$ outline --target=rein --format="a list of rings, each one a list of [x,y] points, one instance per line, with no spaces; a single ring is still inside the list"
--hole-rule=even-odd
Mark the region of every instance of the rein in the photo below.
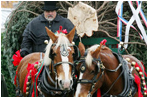
[[[55,86],[57,82],[52,79],[50,73],[51,73],[46,66],[43,67],[45,67],[43,71],[42,77],[38,86],[39,88],[40,90],[41,88],[41,91],[47,94],[50,94],[55,96],[56,95],[66,96],[66,94],[72,91],[73,91],[73,89],[69,90],[63,90],[54,86],[52,86],[52,85],[48,83],[47,76],[48,76],[51,81]]]

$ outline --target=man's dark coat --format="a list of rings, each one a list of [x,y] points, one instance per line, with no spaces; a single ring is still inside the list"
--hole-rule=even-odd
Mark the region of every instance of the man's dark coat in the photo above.
[[[59,15],[58,14],[54,20],[50,22],[48,21],[44,18],[44,14],[43,14],[41,15],[40,15],[32,20],[27,26],[23,33],[23,38],[21,46],[21,56],[23,57],[28,54],[34,52],[45,52],[45,48],[47,44],[44,43],[45,40],[49,40],[50,39],[46,32],[45,26],[49,28],[52,32],[57,32],[55,31],[59,30],[59,26],[62,26],[64,30],[65,29],[66,29],[68,33],[72,30],[74,26],[70,20]],[[75,34],[74,40],[75,42],[77,38],[79,37]]]

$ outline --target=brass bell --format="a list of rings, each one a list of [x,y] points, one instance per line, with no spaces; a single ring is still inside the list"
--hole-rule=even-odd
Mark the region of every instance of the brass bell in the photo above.
[[[39,64],[35,64],[34,67],[35,68],[37,69],[38,65]]]
[[[136,62],[132,62],[132,66],[135,66]]]
[[[146,91],[145,93],[144,91],[144,95],[147,95]]]
[[[27,86],[31,83],[29,82],[25,83],[27,84]]]
[[[141,77],[143,73],[141,72],[139,72],[139,74]]]
[[[147,83],[143,82],[143,86],[147,85],[145,84]]]
[[[48,44],[48,40],[44,40],[44,43],[47,44]]]
[[[31,76],[28,76],[28,79],[31,79]]]
[[[145,80],[144,76],[142,76],[141,79],[144,80]]]
[[[130,58],[126,58],[127,61],[130,62]]]
[[[26,95],[30,94],[28,93],[30,92],[26,92]]]
[[[136,67],[136,70],[139,71],[141,69],[138,67]]]
[[[29,90],[29,87],[26,87],[26,90]]]
[[[146,91],[146,87],[144,87],[144,91]]]

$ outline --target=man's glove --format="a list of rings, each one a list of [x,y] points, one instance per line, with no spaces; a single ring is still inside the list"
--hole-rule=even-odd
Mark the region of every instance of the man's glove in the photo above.
[[[26,56],[28,53],[29,52],[23,51],[20,52],[21,56],[22,57]]]

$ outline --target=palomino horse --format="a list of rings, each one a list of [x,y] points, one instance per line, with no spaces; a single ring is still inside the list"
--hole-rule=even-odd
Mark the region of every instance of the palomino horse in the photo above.
[[[80,42],[79,44],[79,48],[81,56],[80,60],[78,62],[78,66],[77,64],[76,69],[78,72],[78,78],[76,91],[75,96],[78,97],[85,97],[92,96],[98,89],[97,95],[100,96],[116,96],[120,97],[133,96],[141,96],[146,95],[146,84],[144,78],[144,74],[141,72],[138,73],[135,69],[142,71],[142,64],[139,64],[140,67],[139,68],[135,67],[131,66],[132,64],[135,65],[137,61],[133,56],[127,56],[127,55],[122,57],[121,55],[113,54],[113,53],[108,47],[100,45],[95,45],[89,48],[85,51],[85,49],[84,45]],[[128,58],[127,60],[123,59],[123,57]],[[133,61],[135,61],[131,64],[129,63]],[[141,80],[140,78],[141,76]],[[100,92],[101,90],[101,94]]]
[[[74,62],[73,57],[77,51],[75,51],[75,45],[72,44],[75,32],[75,27],[71,30],[69,34],[66,35],[62,33],[62,34],[55,35],[55,34],[46,27],[45,26],[48,35],[50,38],[51,39],[48,45],[47,45],[45,54],[43,53],[32,53],[24,57],[19,64],[16,71],[17,73],[16,77],[17,84],[16,82],[17,92],[23,96],[31,96],[30,94],[33,96],[36,96],[37,91],[40,95],[47,96],[64,96],[69,95],[67,96],[72,96],[72,94],[67,95],[69,94],[67,93],[73,93],[72,91],[73,81],[74,67],[75,69],[73,62]],[[37,71],[35,73],[35,70],[38,70],[39,72],[39,69],[43,71],[38,73],[40,73],[36,84],[34,84],[34,77],[37,75]],[[32,69],[28,72],[28,69],[31,67],[31,64],[34,64]],[[41,69],[40,65],[44,65],[45,66]],[[26,83],[26,87],[24,87],[25,84],[23,83]],[[31,93],[33,91],[32,90],[36,91],[33,93]],[[26,67],[29,66],[28,63],[30,64],[30,67]],[[31,74],[27,76],[28,73],[29,73]],[[27,77],[27,82],[25,82]],[[39,61],[43,61],[44,62],[39,62]],[[34,71],[34,75],[32,75],[33,73]],[[44,58],[43,59],[43,60],[40,59]],[[30,78],[31,75],[31,80]],[[33,87],[36,86],[35,88]],[[24,91],[25,89],[25,93]]]

